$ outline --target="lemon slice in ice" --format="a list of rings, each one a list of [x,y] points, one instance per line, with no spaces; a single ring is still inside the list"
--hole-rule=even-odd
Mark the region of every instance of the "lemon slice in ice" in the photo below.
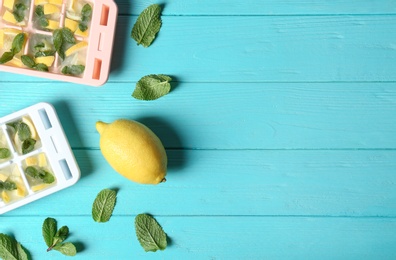
[[[31,138],[37,140],[37,132],[32,122],[29,118],[25,116],[26,117],[22,117],[22,122],[26,124],[29,128],[31,133]]]
[[[67,50],[66,50],[65,54],[66,56],[70,56],[71,54],[75,53],[80,50],[82,50],[82,49],[87,47],[88,43],[84,41],[80,42],[74,45]]]

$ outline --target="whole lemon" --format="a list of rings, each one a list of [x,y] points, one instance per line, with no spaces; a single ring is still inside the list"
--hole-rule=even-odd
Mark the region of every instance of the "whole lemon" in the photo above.
[[[167,156],[163,145],[158,137],[146,126],[136,121],[124,119],[119,119],[109,124],[101,121],[96,122],[96,128],[100,135],[100,147],[102,154],[115,171],[127,178],[135,182],[143,184],[156,184],[166,181],[165,177],[167,169]]]

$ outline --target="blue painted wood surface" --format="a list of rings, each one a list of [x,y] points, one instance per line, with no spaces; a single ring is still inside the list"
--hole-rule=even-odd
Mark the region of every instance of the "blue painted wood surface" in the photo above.
[[[33,259],[67,259],[56,252],[46,253],[40,226],[46,217],[55,217],[61,225],[68,225],[72,233],[69,240],[78,244],[77,259],[291,259],[396,259],[396,75],[396,1],[265,0],[233,1],[163,1],[163,26],[152,46],[145,48],[136,45],[129,35],[138,14],[153,1],[136,1],[118,0],[119,12],[110,81],[101,88],[96,88],[5,73],[0,73],[0,116],[42,101],[50,102],[55,106],[82,172],[82,178],[75,186],[0,216],[0,232],[15,236],[25,247]],[[169,159],[168,182],[157,186],[146,186],[132,183],[115,173],[102,157],[94,124],[97,120],[112,121],[121,117],[139,120],[154,130],[165,144]],[[133,224],[135,215],[145,212],[154,215],[170,237],[170,246],[163,252],[145,253],[136,240]],[[152,102],[144,102],[133,99],[131,94],[139,77],[153,73],[163,73],[175,77],[171,94]],[[118,188],[117,204],[110,222],[103,224],[92,222],[91,207],[96,194],[103,188]]]

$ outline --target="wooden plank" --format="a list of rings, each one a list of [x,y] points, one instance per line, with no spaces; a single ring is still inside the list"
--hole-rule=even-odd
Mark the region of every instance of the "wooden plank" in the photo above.
[[[115,216],[107,223],[96,224],[90,217],[76,216],[71,217],[57,216],[58,225],[67,225],[71,233],[67,241],[76,243],[80,251],[76,256],[82,259],[159,259],[308,259],[360,259],[364,258],[377,259],[393,259],[396,255],[394,231],[396,227],[396,220],[392,218],[328,218],[294,217],[182,217],[155,216],[169,237],[169,245],[166,250],[153,253],[145,253],[137,241],[134,229],[134,215],[129,214],[125,216]],[[26,217],[2,217],[0,224],[1,232],[14,235],[29,252],[33,259],[66,259],[58,252],[46,252],[46,247],[41,234],[42,223],[47,216],[43,215],[38,217],[30,216],[28,222]]]
[[[388,0],[374,1],[366,0],[355,1],[337,0],[333,1],[319,0],[253,0],[239,1],[235,0],[225,1],[193,0],[186,2],[182,0],[174,0],[163,5],[163,15],[298,15],[311,14],[315,15],[320,14],[396,14],[396,5],[394,0]],[[139,0],[132,2],[125,0],[117,1],[120,14],[130,14],[137,15],[145,8],[154,2],[147,0]]]
[[[256,83],[252,84],[234,83],[230,84],[200,83],[176,83],[171,93],[153,102],[147,102],[136,100],[131,97],[135,83],[109,84],[101,88],[82,87],[77,85],[45,83],[36,84],[16,83],[7,83],[8,91],[3,93],[1,97],[0,115],[3,116],[37,102],[46,101],[54,104],[72,147],[77,148],[85,147],[92,148],[99,148],[99,137],[95,128],[95,123],[98,119],[109,123],[119,118],[135,119],[148,125],[161,139],[167,148],[216,149],[390,149],[396,148],[396,123],[394,119],[396,112],[396,91],[395,84],[368,83]]]
[[[176,81],[187,82],[310,82],[369,81],[396,81],[396,53],[395,16],[289,16],[267,17],[258,16],[218,17],[204,16],[186,17],[182,16],[164,17],[162,29],[154,43],[148,48],[138,47],[129,35],[134,21],[131,17],[119,17],[113,55],[112,70],[109,82],[136,82],[144,75],[158,73],[173,75]],[[28,77],[20,77],[7,73],[2,73],[3,84],[8,81],[49,81]]]
[[[169,167],[167,182],[156,186],[135,184],[114,172],[103,158],[99,150],[78,150],[74,152],[81,169],[82,179],[74,186],[8,213],[6,216],[63,215],[90,215],[93,202],[98,192],[106,187],[118,190],[118,198],[114,215],[136,214],[147,211],[153,214],[193,216],[198,215],[268,215],[351,216],[368,217],[377,216],[396,217],[396,174],[396,151],[242,151],[224,151],[184,150],[168,151]],[[73,206],[78,202],[78,207]]]

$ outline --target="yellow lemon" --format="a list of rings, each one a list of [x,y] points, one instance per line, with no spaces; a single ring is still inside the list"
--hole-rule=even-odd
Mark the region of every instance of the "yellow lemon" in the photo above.
[[[83,41],[81,42],[80,42],[74,45],[67,50],[65,51],[65,55],[68,56],[69,56],[74,53],[87,47],[88,45],[88,43],[84,41]]]
[[[36,141],[38,137],[38,135],[34,125],[30,119],[28,117],[24,116],[23,118],[22,116],[22,122],[26,124],[28,126],[31,133],[31,138],[35,139]]]
[[[158,137],[146,126],[136,121],[124,119],[119,119],[109,124],[99,121],[96,124],[96,128],[100,135],[100,147],[102,154],[115,171],[127,178],[135,182],[143,184],[156,184],[166,181],[165,177],[167,168],[167,156],[163,145]]]

